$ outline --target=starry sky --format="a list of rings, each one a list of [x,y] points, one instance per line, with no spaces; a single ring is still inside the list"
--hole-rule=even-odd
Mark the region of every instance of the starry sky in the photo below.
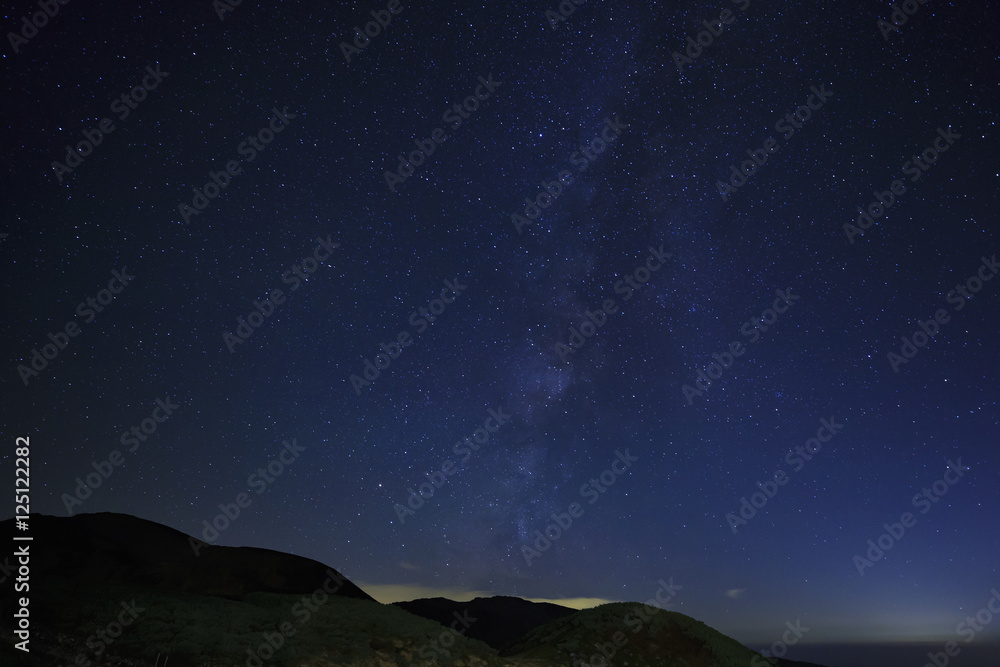
[[[802,644],[963,640],[956,628],[1000,587],[998,408],[998,187],[996,7],[936,0],[893,22],[890,2],[780,4],[761,0],[641,4],[534,1],[491,4],[380,2],[220,3],[70,2],[34,31],[21,20],[39,9],[26,1],[4,10],[5,41],[3,55],[3,349],[4,479],[13,479],[13,437],[32,438],[32,510],[52,515],[124,511],[196,535],[241,494],[250,501],[213,541],[279,549],[327,562],[382,600],[503,594],[575,604],[653,598],[663,580],[679,585],[671,606],[749,644],[769,645],[797,618],[811,629]],[[976,646],[1000,639],[1000,621],[975,632]],[[77,483],[99,469],[111,472],[92,488]],[[880,538],[891,547],[878,559],[864,555]]]

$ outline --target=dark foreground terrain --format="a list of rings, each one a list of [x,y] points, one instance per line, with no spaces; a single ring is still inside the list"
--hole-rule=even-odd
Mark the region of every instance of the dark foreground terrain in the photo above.
[[[31,654],[14,649],[12,618],[16,605],[11,576],[2,587],[0,664],[72,667],[174,667],[286,665],[290,667],[447,665],[462,666],[611,665],[685,667],[748,667],[769,664],[755,652],[690,617],[636,603],[615,603],[581,611],[508,597],[479,598],[465,603],[439,598],[383,605],[331,568],[310,559],[263,549],[207,546],[178,531],[125,514],[93,514],[66,518],[31,516]],[[0,534],[9,540],[14,522],[6,521]],[[806,663],[778,661],[779,667],[807,667]]]

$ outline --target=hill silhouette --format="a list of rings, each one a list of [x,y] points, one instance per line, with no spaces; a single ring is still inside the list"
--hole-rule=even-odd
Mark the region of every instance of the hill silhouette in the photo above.
[[[500,650],[527,634],[530,630],[554,620],[576,613],[574,609],[550,603],[537,603],[510,596],[496,596],[488,598],[480,597],[468,602],[458,602],[445,598],[427,598],[393,604],[413,614],[436,621],[448,627],[458,618],[467,614],[477,619],[464,633],[468,637],[480,640],[495,649]]]
[[[0,588],[1,618],[0,664],[29,667],[161,667],[168,658],[170,667],[259,667],[273,665],[293,667],[451,665],[458,667],[541,667],[545,665],[671,665],[691,667],[748,667],[758,654],[689,617],[636,603],[615,603],[583,611],[502,596],[459,602],[437,598],[383,605],[327,565],[305,558],[268,549],[208,546],[176,530],[128,515],[105,513],[67,517],[31,516],[31,654],[13,649],[13,615],[17,597],[10,582]],[[0,535],[11,539],[14,519],[0,522]],[[803,663],[776,661],[778,667],[808,667]],[[629,615],[641,614],[644,627],[636,628]]]
[[[99,513],[62,517],[31,515],[30,523],[33,540],[31,566],[33,578],[42,579],[52,576],[85,578],[97,583],[111,583],[238,598],[252,592],[301,593],[312,591],[326,579],[328,567],[310,559],[261,548],[212,546],[169,527],[126,514]],[[336,594],[359,599],[374,600],[352,582],[345,582]],[[13,532],[13,519],[4,523],[3,536]]]
[[[770,662],[757,653],[699,621],[680,613],[655,608],[644,604],[627,602],[606,604],[583,610],[540,626],[527,633],[521,640],[501,651],[500,656],[516,656],[521,659],[542,661],[546,664],[566,664],[598,667],[603,664],[626,665],[633,667],[673,666],[682,667],[764,667],[768,665],[779,667],[822,667],[807,663],[776,659]]]

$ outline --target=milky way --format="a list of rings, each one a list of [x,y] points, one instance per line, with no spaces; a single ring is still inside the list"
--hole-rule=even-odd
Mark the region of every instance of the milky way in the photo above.
[[[996,81],[995,10],[929,2],[892,26],[893,4],[780,6],[747,0],[676,6],[556,2],[414,6],[402,3],[238,5],[220,13],[214,5],[67,5],[31,38],[5,51],[6,134],[3,344],[8,353],[3,406],[10,437],[31,435],[36,473],[33,510],[49,513],[125,511],[199,536],[224,502],[249,489],[255,501],[216,541],[291,551],[329,564],[363,586],[417,586],[538,598],[649,599],[663,578],[681,583],[673,607],[745,642],[772,643],[789,620],[807,622],[810,642],[949,638],[999,583],[994,509],[998,499],[996,339],[999,283],[986,280],[997,245]],[[258,495],[247,479],[293,439],[305,449]],[[859,556],[908,510],[916,520],[884,555],[859,569]],[[121,437],[153,414],[158,399],[178,406],[131,452]],[[512,415],[463,460],[454,445],[482,429],[491,408]],[[925,507],[913,501],[960,458],[965,473]],[[78,485],[117,449],[125,461],[95,489]],[[806,444],[825,418],[843,425],[821,448]],[[72,321],[80,329],[52,359],[43,348]],[[136,276],[118,293],[101,296],[114,270]],[[582,509],[566,528],[547,530],[574,502]],[[76,310],[89,297],[108,301],[89,319]],[[6,14],[8,30],[19,31],[25,5]],[[72,150],[90,136],[102,140],[78,160]],[[798,446],[812,457],[799,468],[785,457]],[[625,449],[636,458],[623,473],[611,468]],[[775,300],[788,291],[797,298],[780,313]]]

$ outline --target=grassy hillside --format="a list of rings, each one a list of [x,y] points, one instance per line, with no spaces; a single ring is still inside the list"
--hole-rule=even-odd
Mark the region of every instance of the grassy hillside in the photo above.
[[[15,595],[9,586],[0,591],[0,665],[18,667],[326,667],[360,666],[540,667],[544,665],[613,665],[673,667],[749,667],[757,654],[692,618],[636,603],[615,603],[579,612],[508,597],[479,598],[465,603],[439,599],[384,606],[323,563],[266,549],[198,546],[198,554],[184,533],[127,515],[95,514],[65,518],[32,516],[36,540],[33,544],[31,591],[31,656],[12,649]],[[13,531],[13,521],[0,522],[0,533]],[[782,662],[775,667],[805,667]],[[436,621],[455,625],[457,632]]]
[[[504,656],[544,661],[548,664],[600,664],[600,658],[610,654],[610,663],[616,665],[670,667],[748,667],[758,654],[696,620],[679,613],[661,610],[638,603],[611,603],[583,611],[536,628],[521,641],[503,652]]]
[[[43,665],[73,666],[81,654],[91,661],[91,666],[151,665],[169,655],[169,667],[244,666],[250,658],[249,649],[268,658],[263,664],[302,667],[329,667],[333,665],[387,665],[433,664],[473,667],[501,665],[494,650],[483,643],[456,635],[450,648],[441,647],[442,626],[392,606],[369,601],[330,596],[319,604],[307,605],[301,594],[249,593],[242,601],[185,593],[172,594],[119,586],[81,586],[65,580],[49,580],[36,595],[40,602],[36,616],[44,625],[37,625],[32,642],[33,653],[43,648],[49,656],[35,655]],[[122,603],[134,604],[143,611],[105,648],[98,636],[122,611]],[[270,635],[279,649],[271,653],[264,634]],[[4,650],[0,655],[22,657]]]
[[[309,601],[309,595],[253,592],[238,600],[182,592],[172,593],[129,586],[83,585],[68,579],[48,579],[38,591],[32,642],[33,661],[5,645],[0,648],[0,664],[27,667],[152,667],[169,655],[169,667],[301,667],[441,665],[455,667],[540,667],[544,665],[601,665],[601,647],[611,660],[602,664],[635,667],[749,667],[757,654],[693,618],[635,603],[615,603],[584,610],[536,628],[500,655],[485,643],[456,634],[440,624],[409,613],[397,607],[359,599],[328,596]],[[138,613],[107,646],[98,637],[123,613],[123,602]],[[3,628],[4,639],[9,641],[10,629]]]

